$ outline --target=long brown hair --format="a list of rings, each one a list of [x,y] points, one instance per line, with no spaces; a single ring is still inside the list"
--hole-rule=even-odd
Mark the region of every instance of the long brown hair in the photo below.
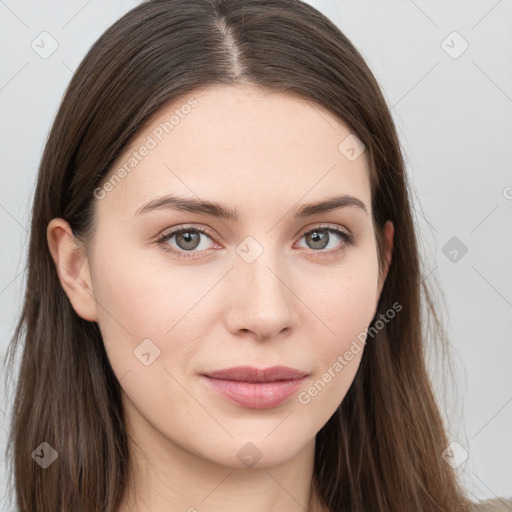
[[[9,445],[12,451],[14,491],[20,512],[61,511],[116,511],[128,483],[129,459],[120,386],[109,363],[97,323],[85,321],[75,313],[62,287],[47,245],[47,225],[53,217],[66,218],[76,236],[86,243],[94,223],[95,190],[105,179],[116,160],[152,114],[167,103],[211,85],[243,83],[299,96],[332,111],[365,146],[369,164],[373,217],[381,270],[384,263],[383,223],[391,219],[395,227],[393,257],[378,306],[376,318],[397,303],[404,308],[367,343],[356,377],[339,408],[317,434],[313,486],[329,511],[387,512],[404,510],[458,512],[471,509],[453,469],[441,457],[449,443],[431,385],[425,362],[425,318],[420,308],[423,291],[428,317],[438,322],[426,283],[421,280],[419,255],[402,153],[393,120],[374,76],[357,50],[337,27],[314,8],[297,0],[148,0],[127,13],[101,36],[79,65],[65,93],[48,138],[40,164],[32,212],[26,288],[22,312],[9,348],[11,370],[21,340],[24,344],[13,406]],[[57,451],[59,459],[44,470],[30,456],[44,441]]]

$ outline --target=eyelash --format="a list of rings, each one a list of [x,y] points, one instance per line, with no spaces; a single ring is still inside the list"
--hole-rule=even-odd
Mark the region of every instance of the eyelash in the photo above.
[[[354,245],[355,241],[354,236],[332,225],[319,225],[302,233],[299,240],[306,235],[315,231],[324,231],[335,234],[343,241],[338,248],[327,251],[321,250],[316,251],[312,250],[319,258],[327,258],[335,256],[342,251],[348,246]],[[164,251],[172,254],[180,258],[187,259],[197,259],[193,252],[189,251],[190,255],[187,255],[187,251],[181,250],[179,251],[171,247],[166,243],[174,236],[180,233],[189,231],[198,232],[213,240],[213,235],[206,230],[190,226],[181,226],[165,233],[155,241]]]

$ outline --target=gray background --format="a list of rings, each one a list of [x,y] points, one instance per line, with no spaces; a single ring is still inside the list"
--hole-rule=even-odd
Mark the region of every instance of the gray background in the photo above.
[[[446,370],[438,358],[429,361],[439,400],[448,423],[450,440],[458,443],[456,459],[467,452],[467,458],[456,468],[474,498],[489,498],[512,495],[512,444],[510,440],[512,421],[511,337],[512,325],[512,145],[510,140],[512,115],[512,0],[447,1],[405,0],[389,1],[309,0],[335,22],[363,54],[379,82],[397,125],[412,185],[415,212],[424,261],[423,278],[442,287],[439,303],[452,345],[456,394],[445,381]],[[28,224],[36,173],[45,140],[66,85],[89,47],[111,23],[140,2],[132,0],[79,0],[53,1],[0,0],[0,109],[1,178],[0,197],[1,238],[0,251],[0,358],[4,355],[21,305]],[[0,444],[3,453],[6,442],[10,402],[3,399],[0,403]],[[6,467],[2,452],[0,499],[5,493]],[[51,56],[39,55],[52,49],[51,44],[59,44]]]

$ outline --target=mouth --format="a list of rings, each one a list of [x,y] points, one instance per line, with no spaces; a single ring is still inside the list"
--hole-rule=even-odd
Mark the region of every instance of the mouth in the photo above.
[[[201,378],[208,386],[230,402],[240,406],[252,409],[270,409],[281,405],[297,392],[308,376],[306,372],[283,366],[279,366],[261,370],[250,367],[238,367],[202,374]]]

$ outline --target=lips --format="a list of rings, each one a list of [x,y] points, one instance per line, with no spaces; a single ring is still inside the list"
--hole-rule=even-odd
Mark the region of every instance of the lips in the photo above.
[[[263,370],[250,367],[236,367],[201,375],[201,379],[207,386],[228,401],[239,406],[252,409],[270,409],[281,405],[300,389],[308,374],[299,370],[282,366],[277,366]]]
[[[277,366],[261,370],[247,366],[235,367],[205,374],[207,376],[215,379],[254,383],[285,381],[300,379],[306,376],[307,373],[291,368],[283,366]]]

